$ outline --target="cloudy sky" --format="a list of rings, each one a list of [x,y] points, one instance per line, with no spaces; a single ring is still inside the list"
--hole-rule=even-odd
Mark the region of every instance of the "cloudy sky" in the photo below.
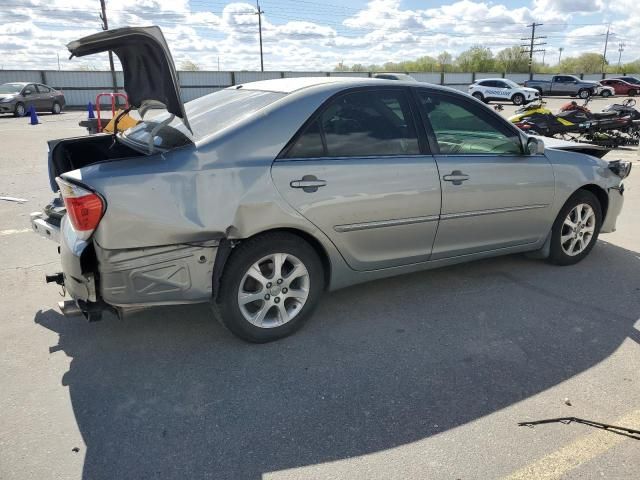
[[[640,16],[637,12],[637,0],[511,0],[494,1],[342,0],[262,0],[265,70],[301,70],[312,71],[332,69],[338,62],[367,64],[412,59],[424,55],[435,55],[444,50],[455,54],[474,44],[481,44],[496,50],[521,43],[530,32],[526,25],[533,21],[544,23],[539,29],[541,35],[546,35],[546,63],[557,61],[559,47],[568,55],[589,51],[602,53],[607,25],[611,24],[608,60],[617,63],[619,42],[625,44],[622,61],[631,61],[640,57]],[[258,28],[255,4],[220,0],[106,0],[110,27],[157,24],[162,27],[176,62],[193,61],[202,69],[221,70],[259,70]],[[106,67],[106,55],[69,60],[65,43],[100,30],[99,0],[0,0],[0,69],[58,69],[58,55],[61,69],[74,69],[82,65],[98,68]]]

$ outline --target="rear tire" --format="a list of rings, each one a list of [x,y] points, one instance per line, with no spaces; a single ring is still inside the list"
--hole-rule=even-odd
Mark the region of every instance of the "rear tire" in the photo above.
[[[632,90],[629,90],[628,94],[631,98],[632,97],[637,95],[637,91],[635,89],[630,89]]]
[[[512,96],[512,101],[514,105],[519,106],[524,104],[525,99],[524,95],[520,94],[521,93],[517,93]]]
[[[579,98],[584,99],[582,100],[586,99],[592,95],[588,89],[580,89],[578,93]]]
[[[62,111],[62,107],[59,102],[58,103],[57,101],[53,103],[51,112],[53,113],[51,114],[60,114]]]
[[[567,201],[559,213],[553,225],[550,249],[549,262],[554,264],[563,266],[576,264],[587,256],[597,241],[602,222],[602,212],[600,203],[594,194],[586,190],[577,190]]]
[[[313,247],[296,235],[280,232],[273,232],[250,238],[236,247],[225,265],[218,294],[212,304],[223,325],[240,338],[253,343],[265,343],[283,338],[297,331],[313,313],[324,290],[324,274],[322,262]]]

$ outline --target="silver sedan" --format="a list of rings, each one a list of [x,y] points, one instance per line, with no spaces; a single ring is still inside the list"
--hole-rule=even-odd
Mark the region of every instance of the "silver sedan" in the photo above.
[[[120,315],[142,307],[208,301],[224,324],[237,335],[251,342],[266,342],[291,334],[311,316],[324,291],[380,278],[522,251],[559,265],[574,265],[590,253],[600,233],[613,231],[623,203],[623,178],[629,174],[630,163],[601,161],[598,148],[566,143],[547,149],[539,138],[528,137],[473,97],[446,88],[413,82],[325,77],[269,80],[231,87],[185,104],[181,102],[175,67],[159,28],[114,29],[70,43],[69,48],[77,57],[113,49],[123,65],[131,105],[144,111],[149,103],[161,101],[167,110],[116,136],[98,135],[51,142],[49,164],[51,187],[61,197],[32,219],[33,228],[60,243],[62,270],[48,279],[63,285],[79,309],[92,321],[108,309]]]

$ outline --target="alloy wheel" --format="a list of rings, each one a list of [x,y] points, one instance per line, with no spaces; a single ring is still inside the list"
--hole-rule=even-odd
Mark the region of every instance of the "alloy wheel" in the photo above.
[[[591,205],[582,203],[575,206],[569,213],[565,219],[561,231],[560,241],[563,252],[572,257],[578,255],[584,251],[590,243],[595,233],[596,220],[596,216]]]
[[[264,257],[253,264],[244,275],[240,283],[237,296],[239,309],[245,319],[253,325],[262,328],[271,328],[283,325],[295,318],[301,311],[309,296],[310,276],[308,271],[303,262],[294,255],[283,253],[276,253]]]
[[[18,104],[16,108],[16,114],[21,117],[25,115],[25,108],[22,104]]]

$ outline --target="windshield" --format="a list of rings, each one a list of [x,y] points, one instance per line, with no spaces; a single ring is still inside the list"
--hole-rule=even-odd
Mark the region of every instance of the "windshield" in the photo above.
[[[0,85],[0,94],[11,94],[18,93],[22,90],[23,84],[13,83],[8,83]]]
[[[513,81],[508,79],[507,79],[502,80],[509,86],[512,88],[519,88],[519,85]]]

